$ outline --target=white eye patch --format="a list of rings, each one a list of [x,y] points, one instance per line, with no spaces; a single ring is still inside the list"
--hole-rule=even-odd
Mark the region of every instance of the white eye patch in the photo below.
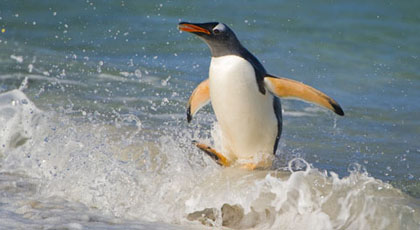
[[[213,30],[225,31],[226,30],[226,26],[222,23],[219,23],[218,25],[213,28]]]

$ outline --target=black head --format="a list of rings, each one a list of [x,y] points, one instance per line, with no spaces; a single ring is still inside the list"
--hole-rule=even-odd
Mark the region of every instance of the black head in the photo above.
[[[239,54],[243,48],[233,31],[226,25],[222,23],[217,22],[201,23],[194,23],[182,22],[178,24],[178,28],[182,31],[190,32],[196,35],[207,43],[210,48],[213,57],[217,57],[227,55],[232,55]]]

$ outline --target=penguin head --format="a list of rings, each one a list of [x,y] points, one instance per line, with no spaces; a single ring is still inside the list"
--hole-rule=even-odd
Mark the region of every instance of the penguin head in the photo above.
[[[210,49],[213,57],[217,57],[227,55],[238,54],[243,48],[233,31],[224,23],[215,22],[201,23],[197,23],[181,22],[178,26],[178,30],[189,32],[194,34],[206,42]]]

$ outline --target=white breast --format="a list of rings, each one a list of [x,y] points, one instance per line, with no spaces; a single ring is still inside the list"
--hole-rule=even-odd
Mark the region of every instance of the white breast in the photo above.
[[[260,161],[272,156],[277,132],[277,121],[273,106],[273,96],[268,92],[264,95],[259,92],[253,67],[249,62],[238,56],[231,55],[227,56],[212,58],[210,66],[210,92],[211,102],[223,135],[223,144],[224,148],[223,153],[232,160],[239,159],[239,160]]]

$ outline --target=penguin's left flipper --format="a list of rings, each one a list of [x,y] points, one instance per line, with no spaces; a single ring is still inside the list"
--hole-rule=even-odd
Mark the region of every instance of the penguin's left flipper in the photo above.
[[[210,102],[210,100],[209,79],[206,79],[197,86],[190,97],[188,102],[187,115],[187,121],[189,122],[191,121],[193,116],[197,111]]]
[[[275,95],[281,98],[294,98],[301,99],[305,101],[319,105],[331,110],[342,117],[345,114],[340,106],[335,100],[318,90],[312,87],[297,81],[285,78],[281,78],[269,75],[265,75],[264,82],[267,88]]]
[[[220,153],[218,152],[214,149],[205,144],[202,144],[195,141],[193,141],[193,145],[194,144],[212,158],[219,165],[227,167],[231,165],[231,162],[224,156]]]

